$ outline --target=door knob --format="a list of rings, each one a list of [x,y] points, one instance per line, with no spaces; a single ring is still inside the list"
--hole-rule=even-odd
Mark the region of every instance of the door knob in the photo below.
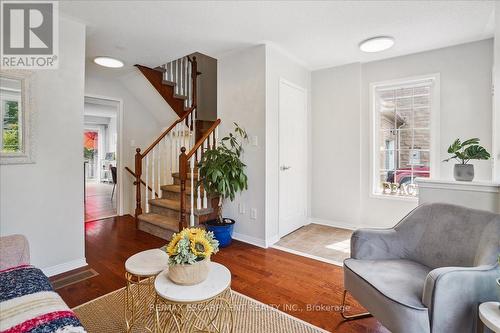
[[[281,172],[282,171],[285,171],[291,168],[291,166],[286,166],[284,165],[280,167]]]

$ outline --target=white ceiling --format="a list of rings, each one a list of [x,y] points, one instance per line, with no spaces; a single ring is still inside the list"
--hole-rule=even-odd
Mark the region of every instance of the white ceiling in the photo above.
[[[125,61],[126,68],[118,71],[127,72],[135,63],[156,66],[178,57],[198,51],[217,58],[234,50],[267,42],[273,43],[310,69],[316,69],[356,62],[365,62],[439,48],[492,37],[494,28],[494,1],[259,1],[218,1],[65,1],[60,3],[60,9],[64,15],[80,20],[87,24],[87,59],[100,55],[114,56]],[[377,54],[367,54],[360,51],[357,45],[361,40],[377,35],[389,35],[394,37],[396,42],[392,49]]]

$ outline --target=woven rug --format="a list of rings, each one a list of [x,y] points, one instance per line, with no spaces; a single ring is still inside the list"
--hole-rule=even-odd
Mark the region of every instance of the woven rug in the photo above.
[[[232,291],[232,301],[234,309],[233,314],[234,322],[233,333],[323,333],[328,332],[255,300],[239,293]],[[124,299],[125,293],[124,288],[118,290],[79,306],[73,309],[82,323],[89,333],[114,333],[125,332],[124,313]],[[131,331],[134,332],[146,332],[144,328],[138,328]],[[150,325],[153,321],[152,316],[148,321]],[[222,330],[225,332],[230,330]]]

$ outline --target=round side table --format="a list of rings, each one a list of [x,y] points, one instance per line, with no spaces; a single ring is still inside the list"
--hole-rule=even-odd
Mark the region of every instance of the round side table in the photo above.
[[[231,273],[226,267],[220,264],[211,262],[208,276],[206,280],[196,285],[186,286],[176,284],[167,277],[168,269],[159,274],[156,278],[154,283],[156,292],[155,305],[156,320],[155,327],[155,332],[160,332],[164,333],[169,332],[185,333],[196,332],[233,332],[233,317],[230,286],[231,282]]]
[[[125,311],[126,331],[130,332],[135,325],[142,324],[147,331],[152,332],[152,328],[148,327],[145,319],[152,314],[152,308],[154,300],[154,281],[153,277],[157,275],[168,267],[168,256],[165,251],[158,249],[151,249],[136,254],[127,259],[125,263],[125,276],[127,283],[125,297]]]
[[[487,327],[492,330],[496,333],[500,333],[500,302],[486,302],[479,305],[479,317],[482,323]]]

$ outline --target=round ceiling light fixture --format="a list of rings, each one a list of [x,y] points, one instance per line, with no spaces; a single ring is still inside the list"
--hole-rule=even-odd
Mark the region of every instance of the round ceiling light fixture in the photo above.
[[[115,58],[104,56],[94,57],[94,62],[99,65],[104,67],[113,68],[120,68],[124,66],[124,62]]]
[[[361,51],[371,53],[378,52],[386,50],[390,48],[394,45],[394,38],[389,36],[378,36],[376,37],[370,38],[363,41],[359,44],[359,47]]]

